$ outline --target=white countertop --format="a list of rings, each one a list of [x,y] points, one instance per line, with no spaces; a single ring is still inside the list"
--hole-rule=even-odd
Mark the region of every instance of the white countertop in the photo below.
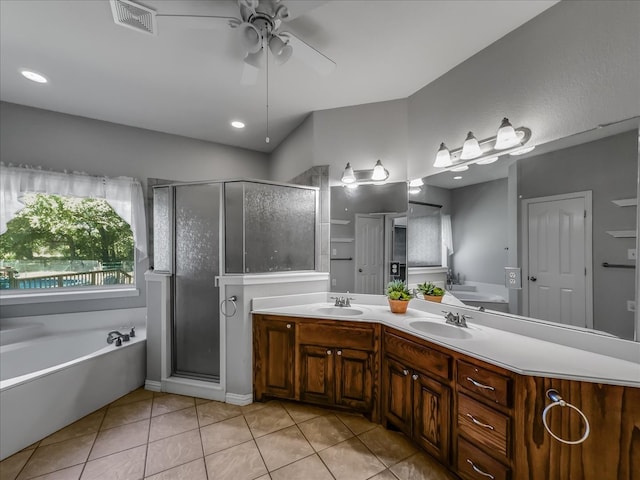
[[[353,295],[352,308],[363,312],[356,315],[340,315],[340,307],[327,311],[333,304],[326,293],[278,297],[257,298],[253,300],[253,313],[268,314],[297,317],[370,322],[374,322],[391,327],[450,349],[505,368],[518,374],[572,380],[640,387],[640,363],[601,354],[491,327],[471,320],[467,321],[469,328],[463,333],[452,331],[453,335],[468,335],[467,338],[451,338],[418,330],[410,323],[421,321],[437,324],[440,329],[445,320],[436,308],[451,311],[451,306],[443,304],[431,304],[422,300],[413,300],[406,314],[391,314],[385,296]],[[447,326],[451,329],[460,329],[463,327]]]

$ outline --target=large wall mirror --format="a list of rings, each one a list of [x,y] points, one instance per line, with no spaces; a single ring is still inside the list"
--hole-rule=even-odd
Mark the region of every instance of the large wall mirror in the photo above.
[[[631,340],[635,338],[636,275],[638,167],[638,118],[538,146],[534,151],[520,157],[502,157],[492,165],[473,165],[465,172],[446,171],[423,179],[425,184],[419,191],[408,195],[408,201],[418,204],[437,205],[450,233],[449,248],[443,247],[448,273],[447,291],[469,307],[589,329],[596,332]],[[359,236],[354,224],[353,235],[339,234],[346,226],[333,223],[344,187],[331,187],[332,213],[331,238],[331,258],[354,258],[350,253],[342,256],[340,237],[346,242]],[[355,281],[355,269],[350,260],[331,260],[332,291],[359,291]],[[393,238],[405,235],[406,217],[399,209],[392,214],[380,212],[388,241],[381,244],[387,255],[378,258],[393,259]],[[407,253],[415,248],[408,235]],[[383,265],[387,279],[390,265]],[[385,197],[389,192],[376,191]],[[504,267],[517,267],[510,272]]]

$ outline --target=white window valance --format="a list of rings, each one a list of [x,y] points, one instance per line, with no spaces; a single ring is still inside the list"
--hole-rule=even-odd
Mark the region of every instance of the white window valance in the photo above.
[[[133,233],[135,247],[138,252],[138,261],[147,256],[147,235],[143,195],[140,183],[135,179],[128,177],[121,177],[113,178],[92,176],[80,173],[62,173],[27,167],[11,167],[0,164],[0,235],[7,230],[7,224],[24,206],[21,200],[26,193],[41,193],[82,198],[94,198],[106,200],[117,214],[130,225]]]

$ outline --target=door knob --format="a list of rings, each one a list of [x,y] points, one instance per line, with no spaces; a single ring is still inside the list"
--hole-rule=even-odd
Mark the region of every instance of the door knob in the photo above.
[[[359,273],[362,273],[363,271],[362,267],[361,269],[360,267],[358,270]]]
[[[531,276],[529,277],[530,281],[535,282],[537,279],[537,277],[533,276]]]

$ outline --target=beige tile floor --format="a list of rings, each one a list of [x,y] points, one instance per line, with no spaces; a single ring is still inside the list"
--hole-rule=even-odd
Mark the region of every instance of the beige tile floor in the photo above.
[[[194,480],[298,480],[450,480],[454,478],[428,456],[419,452],[402,434],[386,430],[362,417],[295,403],[274,401],[241,407],[185,396],[155,393],[139,389],[0,462],[0,480],[70,480],[107,479],[130,480],[144,479],[163,480],[175,479]]]

